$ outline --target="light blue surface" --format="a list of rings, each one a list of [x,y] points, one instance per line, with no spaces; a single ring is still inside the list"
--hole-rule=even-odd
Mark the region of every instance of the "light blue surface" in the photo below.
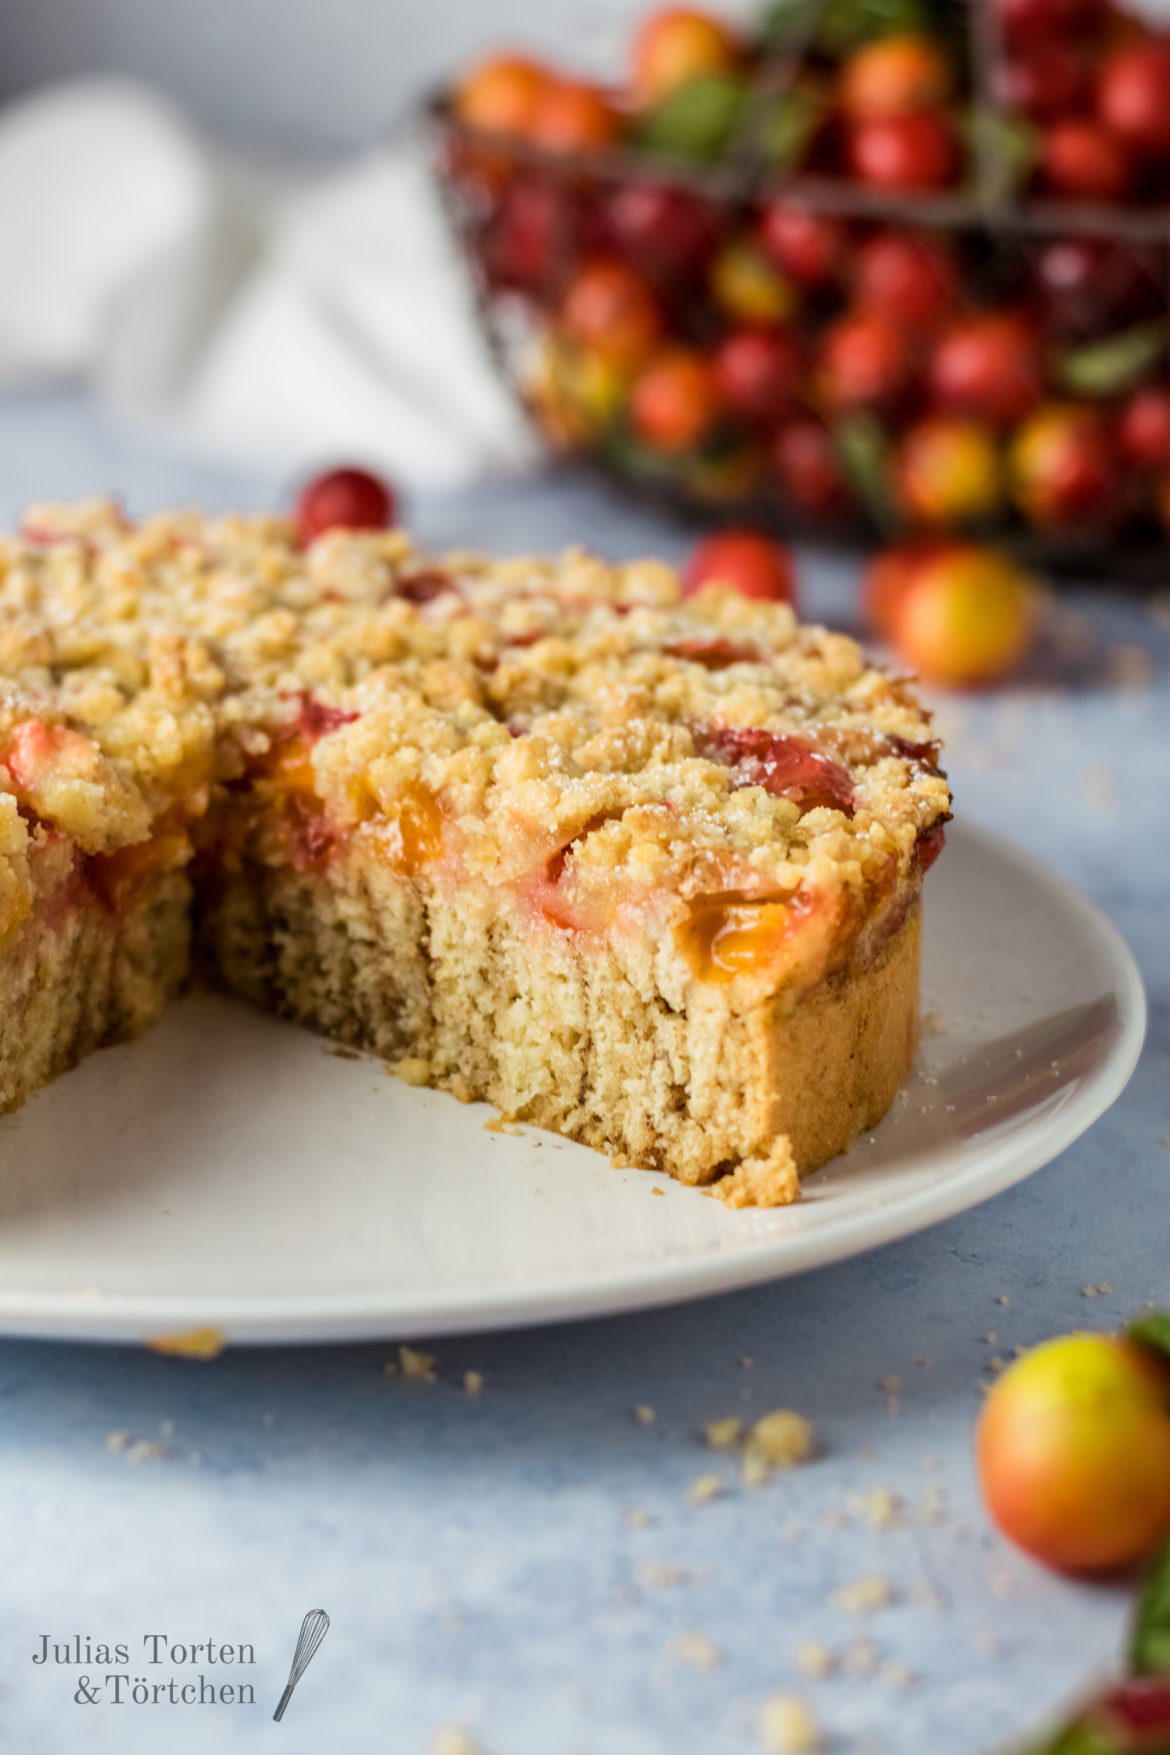
[[[834,1747],[907,1755],[976,1755],[1031,1724],[1115,1656],[1126,1604],[1119,1591],[1061,1584],[1012,1554],[987,1530],[974,1491],[969,1440],[989,1359],[1069,1326],[1105,1326],[1153,1297],[1170,1302],[1170,1093],[1166,666],[1170,636],[1141,605],[1082,594],[1093,637],[1076,686],[1049,682],[944,709],[958,809],[1005,831],[1082,885],[1128,937],[1150,988],[1151,1038],[1133,1083],[1113,1111],[1057,1163],[986,1207],[853,1263],[770,1288],[625,1320],[440,1343],[436,1384],[386,1377],[387,1346],[228,1354],[212,1364],[49,1344],[0,1344],[0,1750],[41,1755],[280,1748],[298,1755],[422,1755],[441,1721],[466,1724],[494,1755],[714,1755],[757,1749],[757,1705],[772,1691],[796,1688],[815,1704]],[[174,501],[272,504],[283,484],[204,470],[150,452],[68,397],[35,395],[0,403],[0,512],[6,521],[28,499],[118,488],[135,511]],[[583,487],[551,482],[413,508],[426,539],[528,549],[583,536],[612,554],[681,549],[679,536]],[[163,1683],[175,1670],[142,1664],[141,1635],[254,1644],[256,1667],[203,1673],[255,1685],[256,1707],[74,1705],[78,1673],[99,1679],[109,1666],[34,1667],[44,1633],[132,1643],[132,1662],[112,1667]],[[758,1492],[742,1492],[733,1465],[703,1448],[705,1421],[790,1405],[818,1422],[826,1455]],[[801,1640],[822,1639],[839,1653],[858,1635],[880,1646],[877,1675],[809,1682],[793,1661]],[[271,1723],[303,1612],[322,1605],[334,1625],[279,1728]],[[809,559],[802,572],[809,611],[845,618],[856,569]],[[830,1603],[838,1587],[870,1571],[885,1575],[899,1600],[865,1622]],[[875,1531],[848,1498],[885,1485],[908,1502],[901,1527]],[[671,1657],[672,1639],[702,1632],[724,1660],[705,1675]],[[111,1430],[170,1445],[170,1456],[136,1463],[106,1446]],[[1133,644],[1149,648],[1158,669],[1151,687],[1120,687],[1109,675],[1134,668]],[[730,1487],[713,1505],[688,1504],[687,1487],[713,1469]],[[948,1494],[941,1522],[923,1522],[919,1502],[932,1484]],[[646,1582],[646,1561],[683,1570],[676,1587]],[[894,1410],[877,1383],[892,1373],[905,1381]],[[905,1664],[915,1680],[899,1690],[880,1671]],[[485,1375],[480,1398],[459,1387],[467,1368]],[[1087,1302],[1081,1288],[1105,1280],[1113,1294]]]

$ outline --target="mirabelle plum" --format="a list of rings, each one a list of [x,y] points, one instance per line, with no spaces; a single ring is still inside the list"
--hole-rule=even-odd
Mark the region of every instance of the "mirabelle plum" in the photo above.
[[[851,499],[851,492],[829,431],[821,421],[810,415],[784,423],[776,435],[772,450],[772,461],[775,478],[783,491],[799,509],[819,517],[848,512]]]
[[[741,239],[730,242],[717,255],[711,269],[711,289],[716,302],[730,317],[743,324],[782,324],[792,315],[796,302],[793,286],[776,268],[769,258],[751,242]]]
[[[868,562],[862,577],[860,599],[863,616],[868,625],[886,638],[892,637],[902,602],[923,568],[956,545],[946,539],[927,538],[898,544],[879,553]]]
[[[630,420],[636,434],[649,446],[667,452],[684,452],[698,445],[711,429],[722,405],[710,364],[701,354],[684,348],[670,348],[653,357],[634,382],[630,406]]]
[[[765,207],[760,223],[759,236],[761,244],[781,270],[802,288],[818,288],[832,281],[846,259],[847,238],[841,223],[832,217],[816,213],[801,205],[785,201],[774,201]]]
[[[645,359],[661,333],[663,318],[657,301],[644,279],[633,269],[616,258],[602,257],[587,261],[577,273],[566,293],[562,308],[562,321],[565,332],[575,341],[606,357],[629,364]]]
[[[1170,1532],[1170,1361],[1134,1342],[1113,1335],[1083,1334],[1055,1339],[1028,1352],[997,1381],[984,1404],[977,1436],[978,1467],[990,1514],[1005,1535],[1045,1564],[1074,1573],[1106,1571],[1134,1564],[1153,1552]]]
[[[873,118],[855,124],[848,135],[848,157],[853,174],[864,184],[893,193],[938,190],[953,183],[961,161],[955,131],[945,115],[925,111],[911,114]]]
[[[700,10],[682,6],[668,6],[647,16],[635,36],[633,47],[633,83],[636,100],[643,105],[655,104],[677,87],[700,75],[732,71],[740,60],[740,42],[731,28],[724,22]]]
[[[299,495],[294,514],[300,540],[306,547],[319,536],[334,528],[379,529],[392,525],[395,514],[395,498],[387,483],[360,468],[344,467],[319,475],[305,484]]]
[[[1121,493],[1114,440],[1100,412],[1090,405],[1060,403],[1043,405],[1015,432],[1007,460],[1014,498],[1031,523],[1043,528],[1075,527],[1108,523],[1118,509]]]
[[[1002,497],[1002,472],[999,451],[992,434],[978,422],[938,417],[913,425],[897,449],[894,467],[895,487],[900,508],[913,522],[953,528],[987,519],[999,509]]]
[[[715,349],[713,364],[718,386],[729,408],[749,421],[773,424],[786,412],[791,412],[803,370],[802,351],[792,334],[780,329],[741,328],[729,333]]]
[[[1100,116],[1107,127],[1139,154],[1156,160],[1170,156],[1170,42],[1152,38],[1123,44],[1113,54],[1102,71],[1098,100]]]
[[[1078,200],[1114,203],[1124,199],[1129,192],[1133,178],[1133,167],[1124,143],[1103,126],[1091,121],[1071,119],[1059,121],[1048,127],[1041,139],[1038,158],[1038,174],[1045,189],[1053,195]]]
[[[1040,400],[1044,386],[1037,339],[1025,321],[1011,311],[987,311],[958,319],[945,330],[932,354],[929,371],[930,388],[939,405],[950,411],[1001,426],[1011,426],[1025,417]]]
[[[839,90],[841,105],[847,115],[859,118],[897,116],[940,106],[949,96],[953,82],[953,70],[948,57],[935,41],[925,36],[907,33],[878,38],[853,54],[843,70]]]
[[[548,71],[530,58],[513,55],[488,58],[474,66],[458,85],[453,99],[455,114],[463,124],[491,133],[514,137],[526,136],[551,80]]]
[[[617,249],[657,282],[671,282],[700,268],[713,248],[719,225],[719,214],[709,201],[689,190],[661,183],[628,182],[617,185],[604,204],[604,222]]]
[[[960,296],[959,274],[952,252],[934,237],[894,229],[878,233],[866,241],[858,251],[854,276],[854,288],[857,304],[899,322],[917,327],[932,326],[953,313]]]
[[[693,551],[684,574],[684,595],[692,595],[710,583],[728,585],[746,598],[796,604],[796,586],[791,556],[785,546],[760,532],[739,529],[719,531],[701,541]]]
[[[581,153],[603,150],[615,144],[622,131],[621,117],[603,91],[587,83],[563,79],[551,80],[536,105],[527,129],[527,139],[545,151],[560,154]]]
[[[1010,559],[982,546],[964,546],[942,551],[917,569],[909,587],[893,607],[891,638],[900,655],[925,679],[948,686],[976,686],[994,681],[1014,669],[1029,645],[1035,617],[1035,592],[1031,580]]]
[[[912,364],[905,329],[893,320],[874,310],[857,309],[838,318],[823,335],[820,354],[820,385],[827,403],[836,410],[877,409],[890,407],[902,398],[912,381]]]

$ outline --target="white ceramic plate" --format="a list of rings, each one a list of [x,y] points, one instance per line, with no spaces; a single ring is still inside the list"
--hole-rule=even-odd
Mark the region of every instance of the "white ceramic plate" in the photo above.
[[[144,1041],[100,1053],[0,1122],[0,1332],[133,1341],[211,1325],[238,1342],[424,1336],[624,1310],[747,1285],[850,1256],[973,1206],[1051,1160],[1111,1104],[1129,1079],[1142,1043],[1146,1012],[1139,974],[1118,935],[1082,896],[1031,859],[985,833],[959,824],[927,885],[923,1008],[940,1016],[924,1037],[912,1083],[877,1131],[807,1181],[804,1201],[784,1211],[738,1213],[654,1174],[612,1168],[602,1156],[535,1130],[491,1131],[492,1111],[404,1085],[369,1058],[344,1058],[319,1039],[219,997],[187,999]]]

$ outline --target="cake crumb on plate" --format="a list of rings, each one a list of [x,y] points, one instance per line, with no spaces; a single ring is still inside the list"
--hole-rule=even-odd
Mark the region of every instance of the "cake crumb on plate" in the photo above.
[[[888,1580],[883,1575],[874,1573],[863,1575],[841,1587],[833,1593],[832,1600],[834,1606],[847,1612],[857,1614],[871,1614],[891,1605],[897,1600]]]
[[[443,1723],[438,1726],[432,1736],[430,1744],[430,1755],[488,1755],[483,1745],[477,1740],[467,1728],[457,1723]]]
[[[709,1673],[719,1667],[722,1661],[721,1654],[711,1640],[701,1633],[692,1631],[680,1634],[671,1641],[669,1649],[672,1657],[677,1661],[685,1664],[701,1673]]]
[[[400,1375],[405,1379],[430,1383],[435,1381],[435,1357],[404,1344],[397,1348],[397,1362],[388,1362],[384,1368],[388,1375]]]
[[[825,1740],[815,1713],[802,1696],[789,1693],[776,1693],[762,1703],[759,1717],[761,1743],[768,1755],[813,1755],[825,1747]]]
[[[839,1660],[835,1651],[822,1641],[805,1641],[796,1648],[794,1659],[797,1667],[804,1674],[814,1679],[825,1679],[837,1669]]]
[[[723,1495],[725,1491],[725,1484],[719,1476],[709,1473],[697,1477],[687,1491],[687,1498],[690,1503],[698,1505],[708,1504]]]

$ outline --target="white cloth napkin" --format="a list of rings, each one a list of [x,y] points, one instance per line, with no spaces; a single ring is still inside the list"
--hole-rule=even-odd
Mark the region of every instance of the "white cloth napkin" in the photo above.
[[[337,459],[370,464],[412,487],[445,487],[530,466],[538,452],[532,434],[496,375],[475,326],[470,293],[417,140],[407,138],[326,175],[263,177],[224,161],[165,100],[127,81],[102,78],[54,88],[9,107],[0,117],[0,385],[84,375],[115,408],[208,455],[295,473]]]

